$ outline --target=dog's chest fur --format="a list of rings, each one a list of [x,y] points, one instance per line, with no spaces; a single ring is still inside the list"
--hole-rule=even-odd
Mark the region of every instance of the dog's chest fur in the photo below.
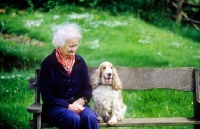
[[[110,111],[111,110],[113,106],[112,105],[114,101],[118,101],[119,99],[120,91],[118,90],[111,89],[113,88],[111,86],[107,86],[101,85],[99,86],[95,89],[93,89],[93,93],[94,101],[98,104],[97,106],[102,108],[102,110]]]

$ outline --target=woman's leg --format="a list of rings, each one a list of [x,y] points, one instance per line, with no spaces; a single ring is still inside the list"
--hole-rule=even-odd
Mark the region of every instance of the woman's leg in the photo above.
[[[59,127],[59,129],[80,129],[80,116],[76,113],[70,110],[68,110],[65,108],[55,108],[48,110],[45,115],[47,116],[51,123],[52,123]]]
[[[90,108],[86,106],[84,110],[82,111],[80,115],[81,119],[81,128],[79,129],[99,129],[97,116],[95,112]]]

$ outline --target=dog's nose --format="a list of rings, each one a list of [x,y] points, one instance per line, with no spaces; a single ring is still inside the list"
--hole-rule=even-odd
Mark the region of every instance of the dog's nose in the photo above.
[[[108,76],[111,76],[111,73],[108,73]]]

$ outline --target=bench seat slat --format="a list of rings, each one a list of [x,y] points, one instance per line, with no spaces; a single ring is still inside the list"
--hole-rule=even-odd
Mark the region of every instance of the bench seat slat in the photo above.
[[[194,118],[190,117],[191,118],[187,117],[176,117],[172,118],[126,118],[122,121],[117,123],[115,126],[118,127],[125,127],[142,126],[171,126],[182,125],[180,126],[185,125],[191,125],[200,124],[200,120],[198,120]],[[55,126],[48,124],[50,123],[42,123],[42,127],[53,127]],[[107,123],[99,123],[99,126],[102,127],[108,127]],[[35,127],[35,124],[33,120],[32,120],[29,122],[30,126]]]
[[[197,120],[193,118],[177,117],[179,118],[127,118],[120,122],[119,121],[117,125],[115,126],[120,127],[124,127],[141,126],[165,126],[182,125],[189,125],[200,124],[200,120]],[[106,127],[108,125],[105,123],[100,123],[99,125],[102,127]]]

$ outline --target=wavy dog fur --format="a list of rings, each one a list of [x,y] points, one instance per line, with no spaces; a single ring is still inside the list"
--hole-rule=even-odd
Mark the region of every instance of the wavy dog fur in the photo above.
[[[117,71],[110,62],[102,62],[99,67],[92,76],[91,78],[91,82],[93,89],[94,109],[98,116],[99,123],[106,122],[109,124],[107,125],[114,125],[118,123],[116,122],[123,120],[127,107],[123,102],[122,93],[121,95],[122,87],[122,83],[119,78]]]

